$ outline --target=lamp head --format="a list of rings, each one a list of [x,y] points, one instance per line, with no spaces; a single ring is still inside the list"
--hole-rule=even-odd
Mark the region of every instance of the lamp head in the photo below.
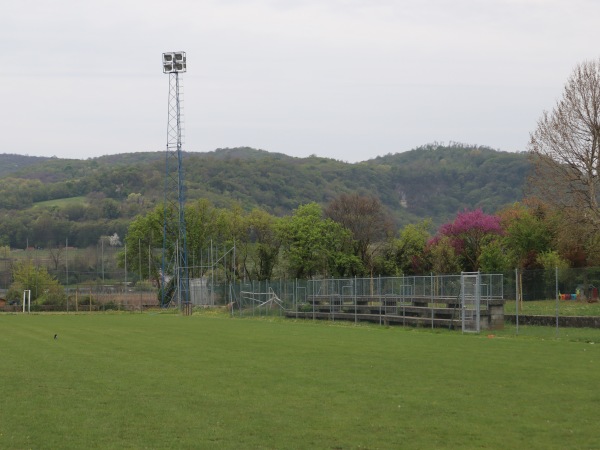
[[[176,52],[169,52],[163,53],[162,59],[163,63],[163,73],[181,73],[186,72],[186,53],[181,51]]]

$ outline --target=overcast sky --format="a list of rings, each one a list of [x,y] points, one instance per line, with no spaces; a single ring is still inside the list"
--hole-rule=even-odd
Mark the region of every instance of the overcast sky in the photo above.
[[[431,142],[478,144],[509,151],[523,151],[542,111],[551,109],[562,92],[565,81],[577,63],[600,57],[600,0],[112,0],[3,0],[0,5],[0,153],[81,158],[128,152],[165,150],[167,135],[168,76],[162,73],[161,52],[186,50],[189,70],[182,76],[186,150],[203,152],[226,147],[246,146],[302,157],[313,154],[353,162],[412,149]]]

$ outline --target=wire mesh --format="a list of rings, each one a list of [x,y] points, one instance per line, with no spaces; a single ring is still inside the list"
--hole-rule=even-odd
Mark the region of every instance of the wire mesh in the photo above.
[[[227,307],[231,314],[237,316],[273,316],[355,321],[368,320],[383,324],[419,324],[423,326],[436,326],[444,321],[459,325],[460,315],[460,275],[416,276],[331,279],[253,281],[225,283],[220,279],[208,277],[199,285],[200,290],[194,298],[195,308]],[[502,319],[507,333],[553,337],[573,334],[573,329],[600,328],[600,268],[571,268],[573,269],[513,271],[502,274],[480,274],[481,307],[484,316],[497,301],[503,301]],[[36,281],[29,287],[32,292],[32,311],[96,311],[120,309],[136,311],[158,306],[159,292],[152,283],[140,279],[139,275],[106,268],[88,271],[47,270],[53,279],[58,282],[63,294],[52,296],[51,287]],[[23,291],[15,292],[10,263],[3,260],[0,269],[0,310],[21,312]],[[394,321],[393,316],[414,319]],[[419,308],[428,308],[426,314]]]

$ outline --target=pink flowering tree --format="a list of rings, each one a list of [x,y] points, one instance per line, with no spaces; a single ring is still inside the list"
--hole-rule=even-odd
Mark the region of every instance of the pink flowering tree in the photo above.
[[[499,217],[486,214],[480,209],[472,211],[466,210],[462,212],[458,213],[454,221],[441,226],[436,237],[432,241],[429,245],[435,245],[443,239],[450,242],[456,254],[460,258],[464,270],[471,271],[477,271],[480,267],[480,258],[483,248],[499,236],[504,234]]]

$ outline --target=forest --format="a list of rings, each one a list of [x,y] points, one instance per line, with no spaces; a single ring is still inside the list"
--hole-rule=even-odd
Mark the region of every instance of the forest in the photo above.
[[[397,228],[426,219],[438,226],[463,209],[479,209],[491,213],[523,198],[522,190],[529,168],[526,154],[502,152],[485,147],[456,144],[447,145],[431,144],[407,152],[391,154],[355,164],[315,156],[300,158],[248,148],[220,149],[206,153],[185,153],[184,164],[185,195],[188,203],[204,198],[217,208],[239,208],[247,212],[257,208],[276,217],[287,216],[300,206],[314,201],[323,207],[340,195],[353,193],[377,197]],[[164,154],[159,152],[112,155],[84,160],[33,157],[0,153],[0,244],[13,248],[49,248],[64,245],[67,240],[70,246],[81,248],[97,244],[102,236],[124,235],[135,216],[146,214],[162,203],[164,180]]]

